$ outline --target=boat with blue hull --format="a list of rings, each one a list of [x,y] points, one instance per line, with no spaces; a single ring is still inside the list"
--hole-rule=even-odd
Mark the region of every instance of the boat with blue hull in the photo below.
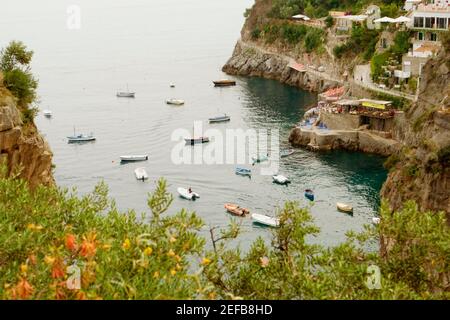
[[[304,194],[307,199],[311,201],[314,201],[315,198],[314,193],[311,189],[306,189]]]
[[[251,171],[250,169],[242,168],[239,167],[235,169],[237,170],[235,171],[237,175],[247,176],[251,176]]]

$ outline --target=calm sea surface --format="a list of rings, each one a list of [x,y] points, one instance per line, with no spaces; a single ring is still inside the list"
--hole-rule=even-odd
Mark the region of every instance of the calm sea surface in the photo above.
[[[253,0],[70,0],[14,0],[3,4],[0,13],[0,46],[4,46],[12,39],[22,40],[35,52],[33,71],[39,79],[40,108],[53,110],[53,119],[46,119],[40,113],[36,120],[38,127],[48,140],[54,153],[55,177],[60,186],[77,187],[80,193],[90,192],[101,179],[109,185],[111,194],[121,209],[146,210],[146,198],[159,176],[168,179],[170,191],[175,194],[177,187],[193,187],[202,197],[194,203],[176,197],[170,211],[175,212],[183,207],[197,212],[210,226],[225,226],[231,217],[223,209],[224,203],[231,202],[245,206],[255,213],[270,214],[287,200],[297,200],[303,205],[309,204],[303,195],[304,188],[314,188],[317,200],[311,209],[317,225],[323,230],[316,241],[330,246],[343,240],[346,230],[359,230],[375,216],[379,202],[379,191],[386,176],[380,157],[356,153],[338,152],[319,154],[303,150],[280,161],[280,171],[294,182],[288,187],[274,185],[270,176],[254,175],[252,179],[236,176],[233,165],[174,165],[171,160],[172,148],[178,143],[170,140],[175,129],[191,130],[194,121],[203,121],[204,130],[214,128],[224,133],[226,129],[274,129],[280,131],[280,147],[286,147],[290,129],[301,117],[306,107],[317,101],[315,95],[268,80],[237,78],[237,87],[213,88],[212,80],[226,77],[220,70],[231,54],[244,20],[243,11],[252,5]],[[243,233],[240,240],[244,246],[258,236],[267,237],[271,231],[253,225],[249,218],[243,220]],[[69,145],[65,137],[73,133],[74,125],[78,132],[95,133],[97,142],[81,145]],[[71,30],[66,27],[69,5],[78,5],[81,10],[81,30]],[[120,165],[119,155],[148,153],[150,157],[146,163]],[[353,217],[337,212],[335,206],[337,201],[351,203],[356,210]],[[232,117],[230,123],[209,125],[206,118],[226,113]],[[134,169],[145,165],[151,179],[145,183],[135,180]],[[116,90],[127,88],[137,92],[135,99],[117,99]],[[166,98],[182,98],[187,104],[179,108],[165,105]],[[169,83],[175,83],[177,88],[169,88]]]

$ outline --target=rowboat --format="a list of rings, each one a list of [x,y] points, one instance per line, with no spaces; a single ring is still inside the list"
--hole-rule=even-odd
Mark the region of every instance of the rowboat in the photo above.
[[[209,118],[209,122],[211,123],[215,123],[224,122],[230,121],[231,117],[226,115],[226,114],[222,116],[212,117],[214,118]]]
[[[353,213],[353,207],[349,205],[344,203],[339,203],[339,202],[335,205],[337,205],[337,208],[339,211],[351,214]]]
[[[268,154],[266,155],[260,155],[252,157],[253,163],[260,163],[266,161],[268,161],[269,157],[268,159]]]
[[[291,149],[287,149],[289,150],[282,150],[280,153],[280,157],[283,158],[287,157],[293,154],[294,152],[295,154],[295,150]]]
[[[177,189],[177,191],[180,196],[181,197],[188,200],[192,200],[194,201],[198,198],[200,198],[199,194],[194,192],[191,191],[193,190],[189,190],[181,187]]]
[[[238,167],[237,169],[236,167],[236,174],[246,176],[251,176],[251,171],[250,169],[242,168]]]
[[[235,86],[236,85],[236,81],[231,80],[227,79],[223,79],[221,80],[213,81],[214,85],[217,87],[231,86]]]
[[[281,185],[286,185],[290,183],[290,180],[286,177],[282,175],[275,175],[272,177],[274,182]]]
[[[123,155],[125,156],[120,156],[121,161],[124,162],[129,162],[144,161],[148,160],[148,155]]]
[[[185,140],[186,144],[191,145],[200,144],[209,142],[209,138],[207,137],[200,137],[198,138],[185,138]]]
[[[47,109],[45,110],[43,110],[43,115],[48,118],[52,117],[52,111]]]
[[[148,179],[148,175],[145,169],[146,168],[139,168],[135,169],[135,175],[137,180],[141,180],[144,181]]]
[[[184,105],[185,101],[180,99],[169,99],[165,101],[167,102],[166,103],[170,105]]]
[[[238,205],[232,204],[225,204],[224,208],[225,207],[227,211],[228,212],[234,215],[239,216],[245,216],[245,215],[250,213],[250,211],[248,209],[239,207]]]
[[[314,201],[314,192],[310,189],[306,189],[304,194],[306,198],[310,200],[310,201]]]
[[[275,228],[280,226],[280,220],[277,218],[271,217],[266,215],[256,214],[252,214],[252,218],[253,222],[271,227],[275,227]]]

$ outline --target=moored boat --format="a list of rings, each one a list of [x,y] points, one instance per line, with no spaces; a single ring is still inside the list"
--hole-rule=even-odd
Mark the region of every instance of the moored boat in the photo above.
[[[128,87],[128,83],[127,85],[127,91],[121,91],[117,92],[116,96],[118,97],[129,98],[134,98],[135,96],[135,92],[133,92],[129,91]]]
[[[121,161],[124,162],[129,162],[144,161],[148,160],[148,155],[122,155],[124,156],[120,156]]]
[[[271,217],[266,215],[256,214],[252,214],[252,220],[257,223],[260,224],[272,227],[276,227],[275,228],[280,226],[280,220],[277,218]]]
[[[236,81],[227,79],[223,79],[221,80],[213,81],[214,85],[217,87],[234,86],[236,85]]]
[[[310,201],[314,201],[315,197],[314,196],[314,192],[310,189],[306,189],[304,194],[306,198],[310,200]]]
[[[249,210],[245,208],[241,208],[241,207],[235,204],[225,204],[225,206],[224,206],[228,212],[234,215],[239,216],[245,216],[245,215],[250,213],[250,211]]]
[[[207,137],[200,137],[198,138],[185,138],[185,140],[186,144],[191,145],[200,144],[209,142],[209,138]]]
[[[137,180],[141,180],[144,181],[148,179],[148,175],[145,169],[146,168],[139,168],[135,169],[135,175]]]
[[[52,117],[52,111],[47,109],[45,110],[43,110],[43,115],[48,118]]]
[[[373,217],[372,219],[372,223],[376,225],[380,224],[381,220],[381,218],[377,217]]]
[[[180,196],[181,197],[188,200],[192,200],[194,201],[198,198],[200,198],[200,196],[198,193],[194,192],[190,189],[181,188],[181,187],[177,189],[177,191]]]
[[[251,176],[251,171],[250,169],[237,167],[235,172],[237,173],[235,174],[246,176]]]
[[[287,157],[293,154],[294,152],[295,154],[295,150],[291,149],[287,149],[289,150],[282,150],[280,153],[280,157],[283,158]]]
[[[263,161],[268,161],[268,158],[269,160],[268,154],[266,155],[260,155],[252,157],[253,163],[253,164],[258,163],[265,162]]]
[[[212,117],[214,118],[209,118],[209,122],[212,123],[226,122],[231,120],[231,117],[226,115],[226,114],[222,116]]]
[[[76,134],[76,131],[74,126],[74,132],[73,136],[69,136],[67,137],[68,141],[68,143],[75,143],[88,142],[96,140],[95,136],[92,133],[88,135],[84,134]]]
[[[338,210],[342,212],[348,213],[351,214],[353,213],[353,207],[350,205],[343,203],[338,202],[336,205]]]
[[[274,182],[281,185],[286,185],[290,183],[290,180],[286,177],[282,175],[275,175],[272,177]]]
[[[166,100],[166,103],[170,105],[184,105],[185,103],[185,101],[180,99],[170,99]]]

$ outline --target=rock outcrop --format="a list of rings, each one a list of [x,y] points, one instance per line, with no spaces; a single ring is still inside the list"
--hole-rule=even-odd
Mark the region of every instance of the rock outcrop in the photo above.
[[[16,100],[7,89],[0,85],[0,162],[7,165],[8,170],[7,174],[12,175],[17,174],[28,181],[30,186],[33,188],[40,184],[49,185],[53,184],[54,180],[52,174],[52,153],[47,143],[39,133],[32,121],[24,123],[22,119],[22,114],[17,105]]]

